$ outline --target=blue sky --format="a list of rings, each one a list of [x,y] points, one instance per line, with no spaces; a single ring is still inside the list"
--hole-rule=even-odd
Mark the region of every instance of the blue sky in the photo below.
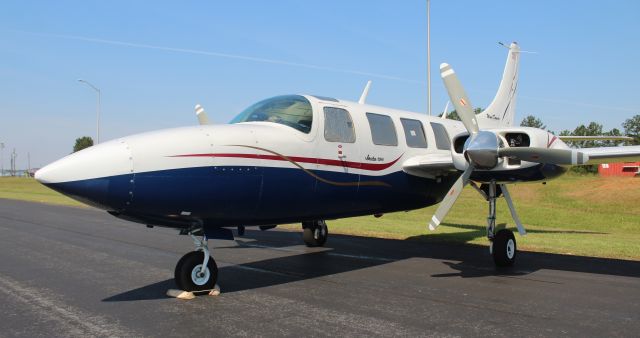
[[[245,107],[262,98],[289,93],[308,93],[356,100],[367,80],[373,80],[368,103],[421,112],[426,111],[426,1],[417,1],[185,1],[3,1],[0,8],[0,142],[5,142],[4,163],[7,168],[10,149],[17,148],[19,167],[26,167],[26,152],[30,153],[33,167],[41,166],[69,153],[77,136],[95,136],[95,93],[76,79],[83,78],[102,89],[102,140],[155,129],[197,124],[192,106],[200,102],[214,121],[226,122]],[[453,65],[475,106],[485,107],[494,96],[507,53],[497,42],[519,41],[521,49],[538,53],[522,55],[517,118],[530,114],[540,117],[552,130],[572,129],[579,124],[597,121],[612,129],[640,111],[637,99],[640,92],[640,1],[487,1],[431,0],[433,111],[441,111],[448,100],[437,70],[442,61]]]

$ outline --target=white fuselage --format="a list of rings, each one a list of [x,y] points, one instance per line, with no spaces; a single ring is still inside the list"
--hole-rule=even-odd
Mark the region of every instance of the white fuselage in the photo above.
[[[255,225],[316,219],[325,219],[413,209],[439,202],[466,163],[462,154],[456,151],[456,139],[467,135],[461,122],[382,107],[306,95],[297,97],[306,99],[311,108],[298,126],[291,122],[255,121],[221,125],[205,125],[162,130],[129,136],[106,142],[68,156],[38,171],[38,179],[53,188],[82,201],[108,210],[116,215],[146,223],[172,226],[195,221],[220,225]],[[520,181],[547,179],[536,168],[538,164],[526,162],[513,163],[503,160],[492,172],[505,172],[505,180]],[[414,158],[444,158],[451,163],[449,170],[423,175],[409,174],[403,170],[405,163]],[[565,146],[559,140],[552,142],[548,133],[533,128],[510,128],[509,133],[527,133],[530,144],[549,146]],[[507,131],[501,130],[499,136],[507,143]]]

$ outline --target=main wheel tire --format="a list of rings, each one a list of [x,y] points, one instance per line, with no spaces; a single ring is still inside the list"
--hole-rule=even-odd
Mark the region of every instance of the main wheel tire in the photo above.
[[[216,264],[212,257],[209,257],[208,263],[203,275],[199,274],[204,258],[202,251],[193,251],[183,256],[178,262],[175,269],[174,276],[175,282],[178,288],[185,291],[196,291],[209,290],[213,289],[217,281],[218,273],[218,269]]]
[[[492,255],[496,266],[500,267],[504,267],[511,266],[514,264],[517,252],[517,248],[516,241],[515,237],[512,231],[506,229],[502,229],[497,232],[493,239],[492,246]]]
[[[322,246],[326,243],[328,236],[328,228],[325,221],[319,221],[317,222],[313,222],[313,225],[304,225],[303,232],[303,240],[308,247],[318,247]]]

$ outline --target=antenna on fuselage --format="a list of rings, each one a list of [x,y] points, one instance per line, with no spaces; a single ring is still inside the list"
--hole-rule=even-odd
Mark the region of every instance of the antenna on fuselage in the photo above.
[[[447,119],[448,110],[450,102],[451,101],[447,101],[447,102],[444,109],[443,114],[441,116],[442,119]]]
[[[208,117],[203,107],[199,104],[198,103],[195,107],[195,111],[200,125],[206,125],[210,124]]]
[[[366,85],[364,89],[358,102],[360,104],[364,104],[368,95],[369,91],[372,82],[373,81],[369,80]]]

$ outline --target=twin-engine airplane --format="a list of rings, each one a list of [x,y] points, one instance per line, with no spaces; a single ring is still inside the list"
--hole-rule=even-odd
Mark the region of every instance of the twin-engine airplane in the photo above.
[[[511,43],[498,94],[485,111],[477,115],[473,113],[471,103],[451,67],[443,63],[440,68],[445,86],[462,122],[366,104],[368,85],[358,103],[310,95],[289,95],[270,98],[252,105],[226,125],[210,125],[202,107],[196,107],[201,125],[143,133],[106,142],[75,153],[48,165],[36,173],[36,179],[51,188],[87,204],[103,209],[116,217],[149,225],[175,228],[195,239],[196,249],[182,257],[175,268],[175,280],[178,287],[187,291],[210,290],[216,284],[218,269],[208,250],[207,239],[233,239],[232,227],[242,235],[245,226],[258,226],[265,230],[280,224],[298,222],[302,224],[304,242],[309,246],[323,246],[328,236],[326,220],[417,209],[441,203],[428,225],[433,231],[443,220],[465,186],[471,184],[489,203],[487,233],[495,265],[512,266],[516,257],[516,241],[512,231],[496,228],[496,199],[504,195],[520,235],[525,235],[525,230],[517,215],[507,187],[510,183],[546,181],[562,175],[569,166],[621,160],[640,160],[640,146],[587,149],[571,149],[558,137],[544,130],[513,126],[520,51],[517,43]]]

